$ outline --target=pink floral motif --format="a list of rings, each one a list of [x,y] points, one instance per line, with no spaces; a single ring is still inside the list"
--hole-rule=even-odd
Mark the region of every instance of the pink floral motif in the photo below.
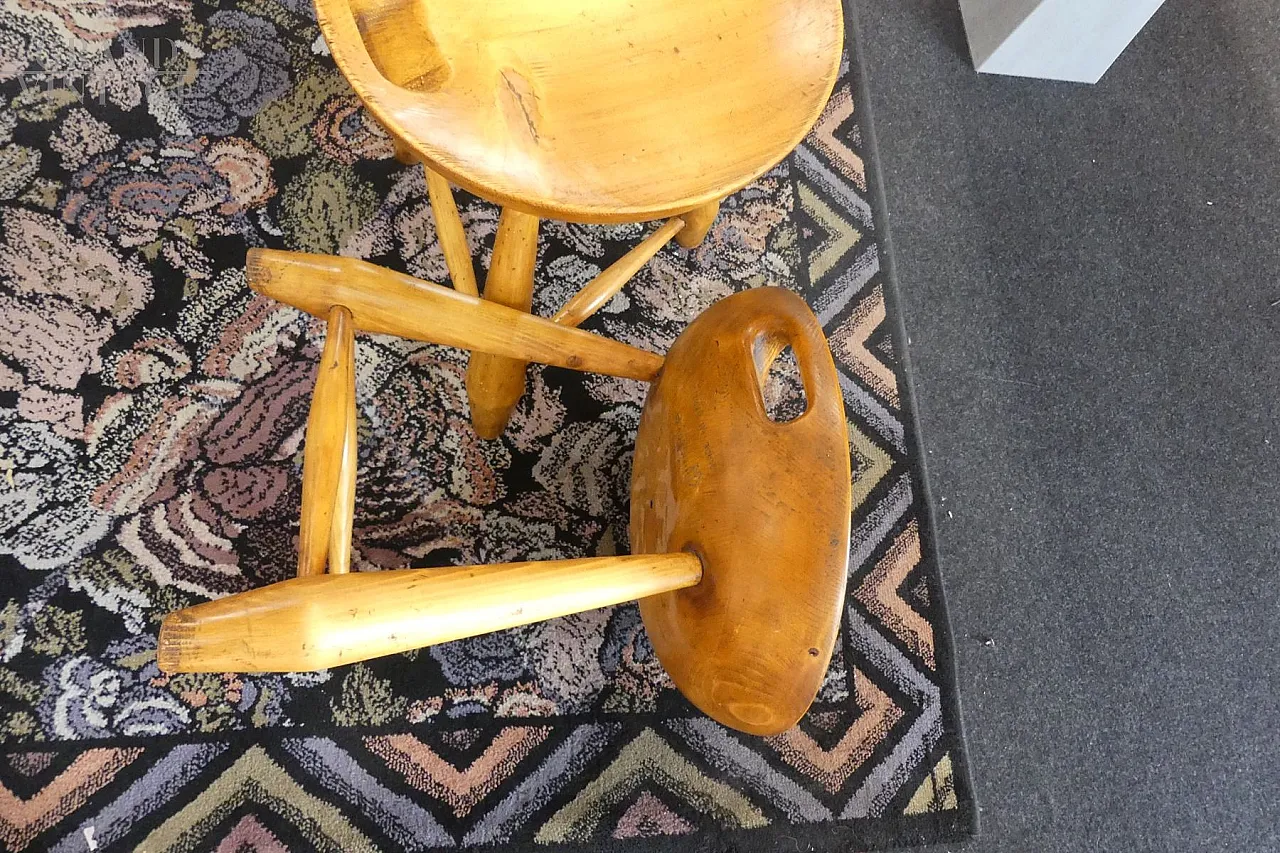
[[[49,147],[61,155],[63,166],[68,169],[76,169],[84,165],[92,157],[109,151],[119,143],[120,139],[106,123],[95,118],[84,108],[77,108],[70,111],[63,121],[57,133],[50,139]]]
[[[353,92],[327,99],[311,129],[317,144],[323,152],[339,162],[349,165],[363,159],[388,159],[394,155],[394,149],[390,138],[363,107]]]
[[[249,228],[243,214],[266,203],[276,192],[269,161],[261,151],[243,139],[222,139],[211,144],[204,138],[158,142],[146,139],[127,143],[119,154],[95,157],[70,180],[72,189],[61,209],[62,219],[95,236],[112,239],[127,247],[142,246],[164,237],[177,238],[175,252],[199,251],[182,245],[197,237],[241,233]],[[189,259],[180,257],[174,265],[184,269]]]
[[[130,443],[123,436],[128,455],[118,472],[96,489],[91,502],[106,512],[127,517],[119,539],[126,549],[161,582],[199,595],[214,596],[246,588],[256,579],[246,579],[235,545],[248,523],[274,522],[287,524],[296,516],[297,484],[293,441],[305,423],[315,366],[313,361],[288,361],[242,389],[230,383],[213,381],[194,382],[177,396],[164,398],[139,436]],[[276,542],[281,571],[290,562],[283,552],[293,544],[287,535]],[[134,404],[146,412],[146,398]]]
[[[273,178],[270,159],[258,148],[246,140],[238,138],[223,138],[211,143],[204,155],[204,159],[226,180],[230,197],[220,205],[219,212],[225,215],[234,215],[250,209],[260,208],[276,194],[277,188]]]
[[[72,411],[78,404],[57,392],[74,390],[83,376],[102,370],[101,349],[119,327],[133,319],[153,296],[149,275],[138,261],[124,258],[105,241],[73,237],[61,223],[49,216],[13,208],[4,213],[5,241],[0,254],[0,278],[8,285],[0,294],[0,357],[10,360],[11,368],[25,375],[24,387],[40,386],[44,391],[24,390],[24,416],[57,424],[60,433],[75,437],[83,427],[82,415]]]
[[[108,42],[121,32],[134,27],[155,26],[181,14],[188,9],[190,4],[179,0],[15,0],[16,6],[48,20],[57,21],[68,34],[82,41],[102,43]]]
[[[119,387],[131,389],[160,382],[180,379],[190,372],[192,365],[184,346],[170,336],[162,335],[144,338],[136,342],[130,350],[120,354],[109,363],[110,380]]]
[[[69,438],[77,438],[83,434],[84,424],[82,399],[76,394],[54,392],[37,385],[32,385],[22,389],[18,402],[18,411],[20,415],[34,421],[43,421],[49,423],[56,434]]]
[[[699,268],[718,270],[729,279],[750,282],[752,286],[782,285],[792,276],[791,265],[785,259],[773,256],[769,245],[780,227],[786,224],[791,212],[789,193],[784,193],[784,181],[775,173],[771,173],[750,188],[727,202],[715,221],[707,239],[691,253]]]
[[[478,553],[476,540],[485,526],[481,508],[500,499],[504,493],[495,465],[509,465],[509,457],[500,446],[487,446],[471,430],[465,397],[463,365],[457,357],[439,358],[432,348],[412,354],[407,361],[414,368],[397,370],[374,397],[367,414],[379,434],[397,436],[396,442],[371,442],[361,453],[361,476],[394,471],[378,496],[370,496],[357,511],[355,538],[359,559],[381,568],[399,568],[444,548],[474,557]]]

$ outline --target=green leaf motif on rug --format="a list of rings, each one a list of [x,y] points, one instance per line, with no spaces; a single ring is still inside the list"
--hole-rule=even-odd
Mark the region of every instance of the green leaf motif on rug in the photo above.
[[[81,101],[81,94],[70,88],[42,88],[38,83],[29,86],[14,98],[11,105],[18,118],[28,122],[41,122],[50,121],[57,117],[58,112],[67,106]]]
[[[21,629],[21,608],[17,601],[9,600],[0,612],[0,659],[9,659],[16,655],[21,649],[23,640],[23,633]]]
[[[0,147],[0,199],[11,199],[24,190],[39,171],[41,160],[41,154],[38,150],[24,146],[7,144]]]
[[[87,645],[81,610],[69,611],[54,605],[47,605],[35,612],[33,616],[33,625],[36,637],[32,641],[30,647],[35,652],[52,656],[83,650]]]
[[[343,678],[340,697],[332,706],[334,720],[340,725],[379,725],[403,718],[407,705],[407,699],[393,694],[389,681],[377,678],[369,667],[360,664],[353,667]]]
[[[292,237],[291,249],[326,254],[337,254],[345,237],[370,218],[377,206],[377,195],[372,187],[358,179],[350,169],[322,160],[311,160],[303,172],[286,186],[282,195],[283,210],[281,220],[287,234]]]
[[[13,709],[6,711],[0,711],[0,736],[7,738],[28,738],[39,741],[45,739],[35,716],[25,709],[13,707],[18,703],[29,706],[34,705],[40,696],[41,689],[39,683],[27,681],[10,669],[0,667],[0,697],[4,697],[0,704],[0,709]]]
[[[269,103],[252,120],[250,126],[253,140],[269,155],[275,159],[298,157],[311,152],[314,147],[314,136],[309,127],[319,114],[322,106],[328,99],[349,92],[349,88],[343,78],[335,72],[325,72],[302,78],[291,90],[287,96]]]
[[[166,611],[155,599],[166,594],[172,603],[186,602],[186,597],[179,592],[165,588],[156,590],[149,574],[139,568],[130,556],[121,549],[111,549],[99,556],[90,556],[79,561],[68,571],[68,585],[70,589],[88,596],[97,606],[120,617],[129,631],[135,633],[145,630],[150,622],[158,622]]]

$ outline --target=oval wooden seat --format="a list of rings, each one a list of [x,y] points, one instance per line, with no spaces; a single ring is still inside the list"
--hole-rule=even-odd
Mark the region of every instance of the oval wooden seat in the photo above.
[[[631,542],[633,554],[695,553],[702,561],[704,579],[697,585],[640,600],[645,627],[661,661],[681,691],[706,714],[741,731],[771,734],[795,724],[815,697],[832,656],[846,585],[851,507],[847,426],[834,363],[816,318],[798,295],[774,287],[742,292],[718,302],[693,321],[672,346],[646,400],[636,444],[631,493]],[[766,413],[761,387],[771,362],[786,345],[793,347],[806,390],[807,408],[797,419],[778,424]]]
[[[480,196],[542,217],[591,222],[642,221],[676,214],[719,200],[765,173],[796,145],[821,112],[836,79],[843,40],[840,0],[650,0],[643,2],[603,0],[316,0],[317,15],[334,59],[361,98],[386,128],[434,170]]]

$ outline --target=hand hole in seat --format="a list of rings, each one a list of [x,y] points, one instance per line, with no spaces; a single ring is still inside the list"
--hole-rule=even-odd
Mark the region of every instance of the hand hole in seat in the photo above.
[[[428,21],[426,5],[416,0],[348,0],[367,54],[384,78],[398,87],[419,92],[436,92],[441,90],[451,77],[452,69],[436,42]]]
[[[776,423],[783,424],[793,421],[807,411],[808,402],[801,373],[793,349],[788,345],[777,351],[776,346],[770,347],[767,339],[762,338],[757,344],[758,365],[762,396],[767,416]],[[759,359],[760,354],[766,358],[762,363]],[[769,353],[772,348],[777,354]]]

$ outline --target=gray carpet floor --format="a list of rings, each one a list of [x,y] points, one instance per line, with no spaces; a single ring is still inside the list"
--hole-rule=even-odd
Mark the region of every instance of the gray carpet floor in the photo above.
[[[969,62],[955,0],[850,0],[866,67],[896,274],[911,343],[910,355],[958,660],[962,708],[982,825],[970,851],[1259,851],[1280,849],[1280,421],[1280,4],[1263,0],[1169,1],[1097,87],[975,75]]]

